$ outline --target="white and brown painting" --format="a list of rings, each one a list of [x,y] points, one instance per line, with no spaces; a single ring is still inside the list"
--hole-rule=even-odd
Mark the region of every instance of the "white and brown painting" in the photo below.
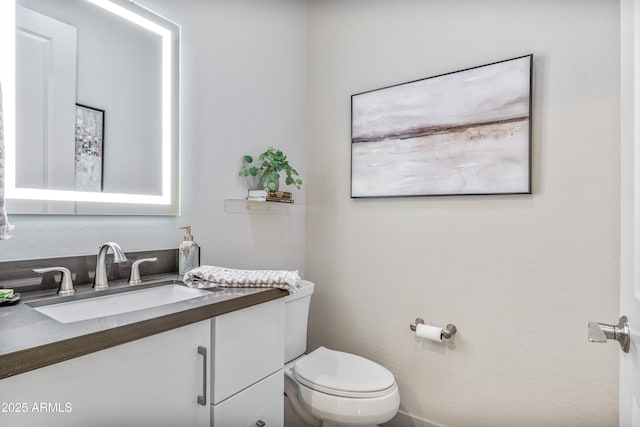
[[[351,197],[494,194],[515,194],[530,193],[530,112],[532,55],[359,94],[352,96],[352,170]]]

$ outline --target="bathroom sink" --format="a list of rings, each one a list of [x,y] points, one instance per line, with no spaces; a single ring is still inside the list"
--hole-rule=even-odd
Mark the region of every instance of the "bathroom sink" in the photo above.
[[[76,300],[67,302],[46,304],[33,303],[27,304],[37,311],[63,323],[67,323],[141,310],[187,300],[210,294],[210,292],[204,290],[191,288],[181,285],[169,284],[143,289],[129,290],[119,293]]]

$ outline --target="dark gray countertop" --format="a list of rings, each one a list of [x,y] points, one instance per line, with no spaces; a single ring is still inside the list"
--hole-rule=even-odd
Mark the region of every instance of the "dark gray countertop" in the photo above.
[[[22,300],[14,305],[0,307],[0,379],[104,349],[237,310],[286,296],[288,292],[273,288],[238,288],[232,289],[212,288],[209,294],[188,300],[136,311],[70,323],[61,323],[35,310],[27,304],[37,304],[41,299],[54,298],[62,302],[97,295],[90,285],[76,286],[76,295],[69,297],[57,297],[54,291],[22,293]],[[136,285],[135,290],[158,285],[158,281],[172,280],[181,284],[179,275],[164,275],[144,278],[142,285]],[[110,282],[110,289],[99,293],[104,295],[132,288],[124,281]]]

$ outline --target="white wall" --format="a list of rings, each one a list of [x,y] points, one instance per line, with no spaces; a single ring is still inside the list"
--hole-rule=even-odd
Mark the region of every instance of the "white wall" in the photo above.
[[[306,276],[317,284],[310,317],[310,348],[322,345],[359,354],[382,363],[394,373],[401,389],[401,410],[444,426],[617,426],[618,386],[618,344],[597,345],[586,342],[586,321],[604,319],[613,322],[618,318],[619,210],[619,4],[608,0],[519,1],[497,0],[443,2],[427,0],[326,0],[309,2],[309,119]],[[350,200],[350,94],[522,55],[534,53],[533,195]],[[446,347],[416,341],[408,326],[418,315],[436,326],[454,322],[460,331],[452,344]]]
[[[235,267],[256,268],[260,267],[302,269],[304,262],[304,212],[276,215],[227,214],[224,210],[224,198],[246,197],[246,181],[237,176],[243,154],[258,154],[270,145],[284,149],[289,155],[292,165],[305,174],[306,122],[306,3],[295,0],[271,0],[267,3],[256,0],[184,1],[148,0],[143,3],[182,26],[182,180],[181,184],[182,215],[178,217],[130,217],[34,216],[12,215],[9,220],[16,225],[13,239],[0,242],[0,261],[96,253],[99,244],[111,240],[118,242],[127,251],[178,247],[182,234],[176,227],[191,224],[196,241],[202,245],[202,262]],[[304,203],[304,188],[294,196],[299,204]]]
[[[276,215],[229,214],[224,211],[224,198],[242,198],[246,196],[247,180],[238,176],[243,154],[258,155],[270,146],[281,148],[287,153],[292,165],[304,174],[306,141],[306,3],[298,0],[279,0],[264,2],[256,0],[194,0],[187,2],[176,2],[172,0],[149,0],[145,3],[182,25],[182,120],[184,145],[182,151],[182,224],[191,223],[196,240],[205,247],[202,257],[204,263],[233,267],[304,269],[304,212],[297,211]],[[293,190],[297,205],[304,204],[304,185],[302,191]]]

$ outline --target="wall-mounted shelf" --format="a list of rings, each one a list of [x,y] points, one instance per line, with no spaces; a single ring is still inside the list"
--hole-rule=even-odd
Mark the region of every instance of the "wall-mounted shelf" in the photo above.
[[[225,199],[225,212],[232,214],[286,214],[292,212],[304,212],[305,206],[293,203],[286,203],[259,201],[251,201],[244,199]]]

